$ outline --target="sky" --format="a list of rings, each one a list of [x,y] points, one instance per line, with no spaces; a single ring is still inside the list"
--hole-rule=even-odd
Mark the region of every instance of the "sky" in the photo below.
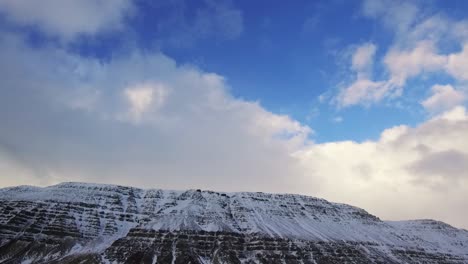
[[[437,219],[459,227],[468,228],[468,64],[468,2],[463,0],[441,1],[360,0],[291,1],[286,4],[241,0],[117,0],[113,1],[95,0],[0,0],[0,187],[23,185],[45,186],[68,181],[79,181],[127,185],[148,188],[181,189],[207,189],[221,191],[255,191],[304,194],[361,207],[385,220],[422,219]]]

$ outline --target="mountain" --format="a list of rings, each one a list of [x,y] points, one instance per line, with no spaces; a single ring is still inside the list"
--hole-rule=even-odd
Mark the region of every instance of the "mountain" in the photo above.
[[[256,193],[224,193],[198,190],[174,191],[82,183],[63,183],[45,188],[23,186],[0,189],[0,263],[231,263],[468,263],[468,232],[434,220],[383,221],[362,209],[348,205],[329,202],[325,200],[301,195]]]

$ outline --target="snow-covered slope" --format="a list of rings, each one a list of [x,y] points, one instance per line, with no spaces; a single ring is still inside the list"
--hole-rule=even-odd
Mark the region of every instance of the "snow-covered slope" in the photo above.
[[[84,256],[95,259],[97,263],[110,259],[117,262],[128,261],[135,244],[158,247],[160,256],[164,250],[155,241],[171,235],[193,236],[192,241],[199,241],[200,234],[220,243],[227,234],[234,237],[241,236],[244,250],[255,239],[262,244],[275,240],[276,250],[282,245],[293,243],[303,250],[313,252],[316,244],[335,252],[337,248],[352,249],[356,248],[370,260],[381,257],[386,261],[401,263],[416,261],[420,255],[428,259],[441,257],[435,263],[447,258],[447,263],[468,263],[468,231],[454,228],[444,223],[431,220],[423,220],[392,222],[383,221],[359,208],[343,204],[332,203],[325,200],[301,195],[254,193],[222,193],[209,191],[191,190],[186,191],[148,190],[121,186],[78,183],[63,183],[43,188],[24,186],[0,189],[0,261],[15,258],[21,258],[39,261],[61,260],[65,257]],[[27,245],[49,242],[64,246],[65,239],[69,245],[59,250],[55,247],[36,251],[26,250]],[[194,257],[201,261],[214,261],[209,255]],[[173,239],[174,248],[179,248],[181,239]],[[313,257],[298,257],[296,250],[295,256],[303,261],[309,258],[317,262]],[[121,251],[129,251],[129,255],[120,255]],[[255,257],[245,257],[246,261]],[[226,243],[235,243],[228,239]],[[143,251],[139,246],[137,252]]]

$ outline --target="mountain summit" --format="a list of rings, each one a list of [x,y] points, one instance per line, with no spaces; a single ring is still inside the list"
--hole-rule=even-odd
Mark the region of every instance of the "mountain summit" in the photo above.
[[[82,183],[64,183],[44,188],[23,186],[0,189],[0,263],[260,263],[468,263],[468,232],[434,220],[383,221],[362,209],[348,205],[329,202],[325,200],[301,195],[238,192],[229,193],[195,190],[177,191]]]

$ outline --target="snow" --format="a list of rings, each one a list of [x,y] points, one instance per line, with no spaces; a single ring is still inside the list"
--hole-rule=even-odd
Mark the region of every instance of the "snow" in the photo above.
[[[444,223],[431,220],[391,221],[383,221],[359,208],[343,204],[332,203],[325,200],[301,195],[256,193],[225,193],[195,190],[181,191],[151,189],[147,190],[123,186],[82,183],[64,183],[42,188],[30,186],[23,186],[0,189],[0,200],[9,201],[29,201],[37,203],[72,203],[94,205],[97,214],[114,216],[116,220],[111,220],[101,217],[99,237],[94,240],[92,247],[74,247],[72,253],[91,249],[96,252],[102,252],[116,240],[127,235],[133,227],[167,231],[188,230],[194,231],[201,230],[212,232],[222,231],[261,235],[270,237],[295,239],[313,241],[347,241],[370,242],[382,245],[382,251],[389,247],[420,248],[432,252],[441,252],[461,254],[468,254],[468,231],[454,228]],[[85,215],[74,213],[76,227],[83,233],[89,232],[91,224]],[[104,234],[104,227],[108,224],[115,225],[117,231],[110,235]]]

